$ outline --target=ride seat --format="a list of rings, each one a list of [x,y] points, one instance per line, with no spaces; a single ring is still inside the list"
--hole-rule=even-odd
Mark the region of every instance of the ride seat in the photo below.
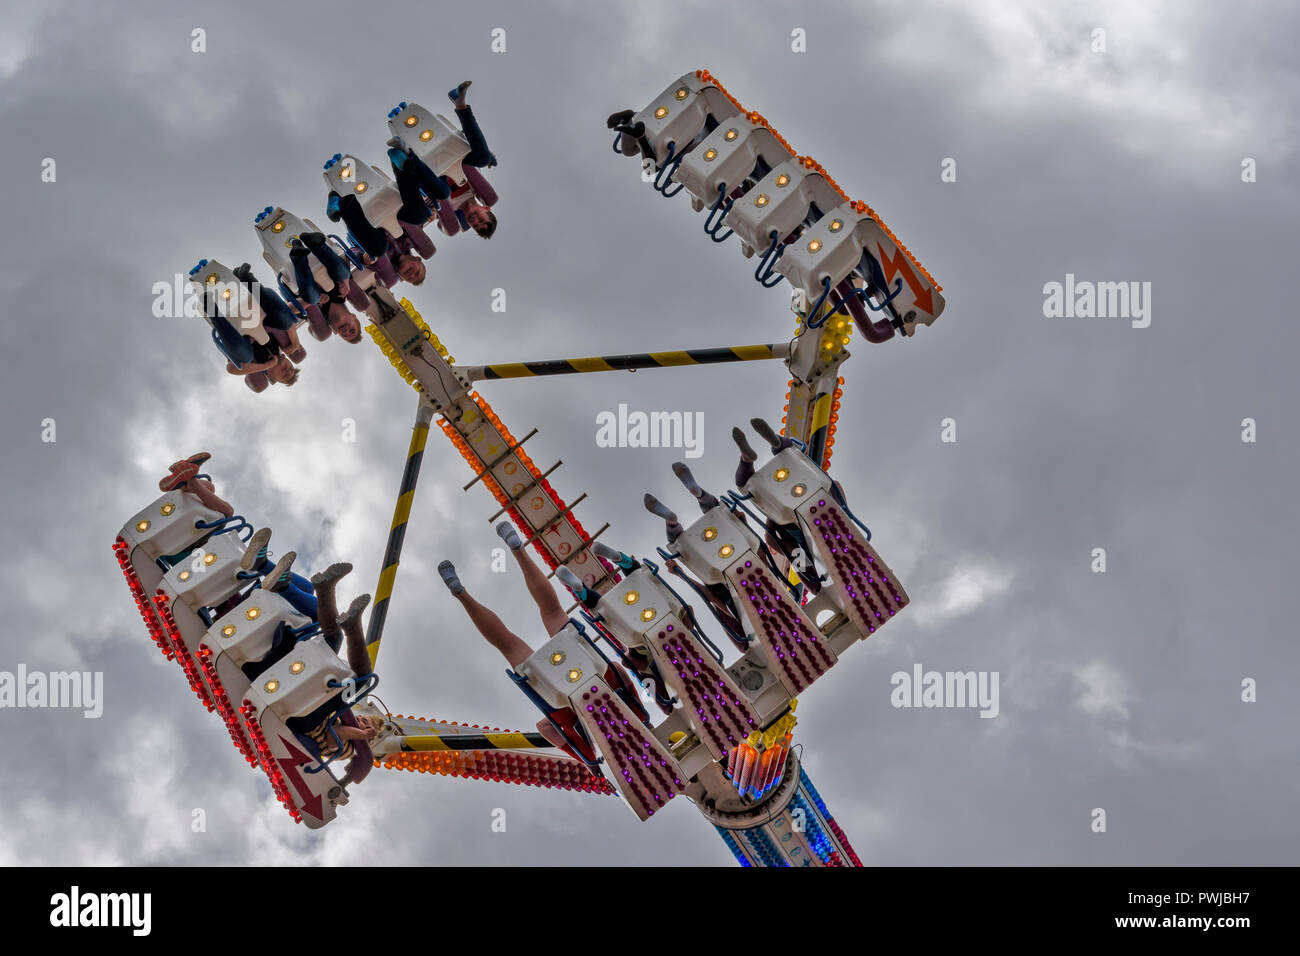
[[[197,526],[222,520],[222,515],[204,506],[198,498],[178,488],[162,495],[129,519],[118,533],[127,545],[133,562],[137,560],[135,554],[137,549],[152,563],[163,557],[184,551],[211,533],[211,529]]]
[[[367,219],[373,226],[385,229],[395,240],[405,235],[401,224],[395,216],[402,204],[400,194],[391,178],[375,166],[365,164],[351,154],[337,154],[327,164],[322,174],[328,188],[342,196],[351,194],[356,196]]]
[[[767,127],[739,115],[721,123],[693,149],[683,159],[673,178],[684,186],[691,195],[705,205],[714,205],[722,195],[724,201],[751,175],[761,159],[768,169],[790,159],[790,153]]]
[[[806,169],[797,159],[791,158],[778,164],[735,204],[724,219],[724,224],[735,232],[742,242],[756,250],[763,250],[771,246],[773,232],[778,242],[783,243],[797,234],[812,216],[812,206],[816,207],[818,215],[841,204],[843,200],[820,173]]]
[[[669,158],[669,146],[673,149],[673,157],[681,155],[704,130],[710,115],[721,125],[741,113],[715,85],[703,83],[694,73],[686,73],[668,86],[643,109],[632,117],[631,123],[641,122],[645,124],[645,135],[655,154],[657,163],[661,164]]]
[[[227,319],[238,332],[263,345],[270,340],[270,332],[264,327],[262,310],[256,298],[245,284],[235,276],[232,270],[216,260],[203,259],[189,273],[188,286],[199,298],[200,310],[211,326],[212,320],[208,311],[208,300],[215,302],[217,314]]]

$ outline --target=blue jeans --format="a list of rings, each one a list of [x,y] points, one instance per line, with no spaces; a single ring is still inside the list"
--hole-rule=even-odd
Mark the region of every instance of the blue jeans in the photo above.
[[[467,165],[479,168],[489,167],[497,165],[496,157],[489,150],[484,136],[476,120],[470,107],[468,105],[456,109],[456,114],[462,130],[470,146],[470,153],[461,161],[463,165]]]
[[[248,339],[241,333],[225,318],[218,315],[211,319],[214,338],[228,359],[238,366],[242,366],[252,361],[253,357],[253,351],[252,346]]]
[[[298,296],[307,304],[317,304],[325,294],[316,281],[307,257],[314,254],[324,266],[336,286],[350,278],[350,269],[340,256],[324,242],[312,248],[305,245],[301,250],[295,248],[290,254]]]
[[[288,585],[279,593],[295,610],[316,622],[318,614],[317,600],[310,580],[290,571]],[[267,574],[273,569],[274,563],[265,558],[257,569],[257,573]],[[266,585],[265,579],[262,586]]]

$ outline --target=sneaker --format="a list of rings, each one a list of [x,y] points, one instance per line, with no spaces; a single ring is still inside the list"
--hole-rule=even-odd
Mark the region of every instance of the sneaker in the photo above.
[[[556,568],[555,576],[581,600],[586,592],[586,587],[576,574],[566,566],[561,565]]]
[[[638,562],[633,558],[602,542],[597,541],[591,546],[594,553],[614,564],[624,571],[634,570],[638,566]]]
[[[513,524],[509,521],[502,521],[496,526],[495,530],[497,534],[508,546],[511,550],[518,551],[523,547],[523,542]]]
[[[273,568],[262,580],[262,587],[267,591],[278,592],[285,590],[289,584],[291,568],[297,556],[295,551],[289,551],[279,559]]]
[[[332,221],[337,223],[341,221],[340,197],[338,193],[331,191],[327,203],[327,217]]]
[[[165,492],[174,490],[185,485],[190,480],[197,476],[199,466],[189,463],[174,471],[166,477],[160,480],[159,485],[160,490]]]
[[[241,569],[245,571],[251,571],[262,564],[267,558],[267,548],[272,533],[270,528],[263,528],[254,532],[247,543],[245,553],[240,562]]]
[[[625,109],[612,114],[607,118],[607,128],[613,130],[618,126],[627,124],[630,119],[635,115],[635,111],[631,109]]]
[[[465,588],[458,577],[456,570],[452,562],[448,560],[444,560],[439,564],[437,569],[442,579],[453,595],[458,595],[464,592]]]
[[[353,570],[353,564],[346,562],[337,562],[329,566],[326,570],[312,575],[310,579],[314,588],[333,585]]]
[[[391,147],[387,150],[387,154],[394,169],[399,171],[403,170],[410,157],[407,151],[402,147]]]
[[[455,88],[447,92],[448,98],[457,106],[463,105],[463,100],[465,93],[473,81],[467,80],[461,83]]]
[[[363,594],[352,602],[348,609],[338,619],[338,624],[341,629],[345,627],[355,619],[359,618],[371,601],[372,597],[370,594]]]

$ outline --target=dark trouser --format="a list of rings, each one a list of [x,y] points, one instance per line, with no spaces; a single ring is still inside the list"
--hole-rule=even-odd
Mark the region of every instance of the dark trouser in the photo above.
[[[294,328],[297,320],[293,312],[279,295],[266,286],[258,284],[259,302],[263,315],[263,328],[288,331]]]
[[[245,336],[241,333],[224,317],[218,315],[210,319],[216,338],[228,359],[237,365],[242,366],[252,361],[253,357],[252,345]]]
[[[443,177],[438,176],[415,153],[408,153],[402,168],[392,167],[402,203],[396,215],[399,221],[422,227],[432,214],[424,197],[428,195],[430,202],[449,198],[450,190]]]
[[[461,160],[461,164],[480,168],[489,167],[497,165],[495,157],[489,150],[484,136],[476,120],[470,107],[467,105],[456,109],[457,118],[470,147],[470,153]]]
[[[290,255],[298,296],[307,304],[317,304],[326,294],[317,283],[308,259],[312,253],[324,266],[336,286],[350,278],[350,269],[340,256],[324,242],[324,237],[315,234],[319,241],[310,244],[305,238],[302,246],[296,246],[291,250]]]
[[[366,217],[364,211],[355,195],[350,194],[340,197],[339,208],[341,216],[350,234],[372,258],[378,259],[387,254],[390,238],[385,230],[373,226]]]

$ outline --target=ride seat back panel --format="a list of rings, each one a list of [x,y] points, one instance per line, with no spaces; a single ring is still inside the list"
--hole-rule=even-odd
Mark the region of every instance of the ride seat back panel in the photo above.
[[[831,588],[823,588],[822,593],[837,606],[865,639],[890,620],[910,600],[901,584],[868,541],[864,532],[847,516],[830,495],[820,493],[810,498],[796,510],[805,536],[816,557],[831,575]]]
[[[749,554],[728,569],[727,577],[742,615],[766,654],[769,667],[793,697],[798,695],[837,662],[837,656],[813,621],[796,602],[787,589],[755,555]]]

